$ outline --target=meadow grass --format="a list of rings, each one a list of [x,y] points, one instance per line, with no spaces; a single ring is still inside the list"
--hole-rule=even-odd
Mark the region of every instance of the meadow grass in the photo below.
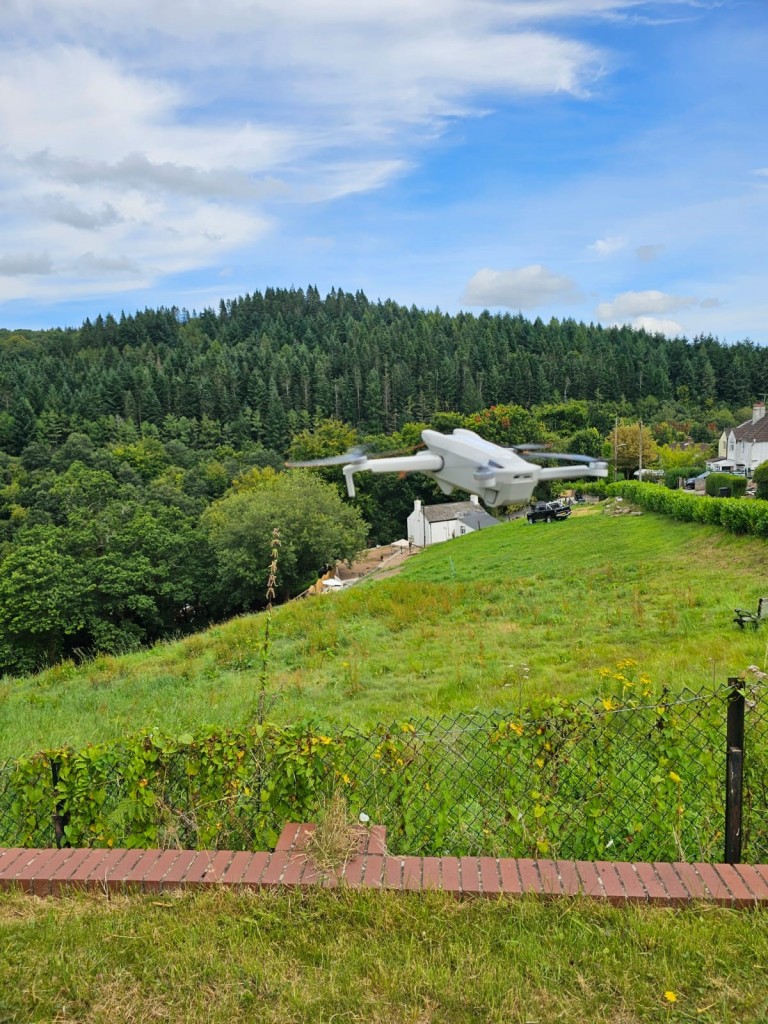
[[[736,674],[752,663],[765,668],[768,633],[739,630],[732,622],[734,606],[753,607],[766,588],[768,547],[762,539],[735,536],[716,527],[677,522],[656,515],[605,517],[596,507],[579,510],[566,523],[530,525],[517,521],[433,547],[408,560],[397,577],[364,582],[342,593],[292,603],[274,610],[269,671],[273,721],[286,722],[307,718],[362,725],[467,709],[512,709],[546,695],[587,696],[607,688],[598,671],[630,656],[658,687],[700,686]],[[101,656],[79,666],[67,662],[33,677],[0,681],[0,758],[53,746],[110,740],[145,729],[194,732],[202,723],[239,727],[245,723],[257,699],[263,615],[242,616],[196,635],[126,656]]]
[[[307,892],[219,892],[105,897],[85,895],[45,900],[7,893],[0,896],[0,1020],[19,1024],[73,1020],[86,1024],[155,1021],[330,1023],[364,1021],[373,1024],[531,1024],[553,1021],[583,1024],[695,1021],[722,1024],[765,1021],[768,1017],[768,988],[763,967],[768,959],[768,930],[764,911],[738,912],[703,906],[686,910],[613,908],[583,901],[480,900],[460,902],[440,892],[415,896],[359,891],[318,889]]]

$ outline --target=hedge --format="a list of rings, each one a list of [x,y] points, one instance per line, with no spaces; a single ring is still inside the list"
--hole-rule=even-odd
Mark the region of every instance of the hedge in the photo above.
[[[722,473],[710,473],[705,480],[707,496],[717,497],[721,489],[729,488],[731,497],[737,498],[743,497],[746,491],[746,477],[737,475]]]
[[[720,526],[734,533],[768,537],[768,501],[756,499],[718,498],[700,495],[685,491],[672,491],[658,485],[626,481],[609,485],[605,492],[610,496],[620,496],[644,508],[679,520],[705,523]]]

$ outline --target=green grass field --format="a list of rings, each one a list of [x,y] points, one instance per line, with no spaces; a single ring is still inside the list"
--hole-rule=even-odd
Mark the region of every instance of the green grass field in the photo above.
[[[711,1024],[768,1020],[768,934],[765,913],[724,911],[709,907],[680,911],[605,907],[578,901],[460,901],[438,894],[411,895],[317,890],[310,893],[216,893],[42,900],[5,894],[0,897],[0,1020],[20,1024],[71,1020],[91,1024],[163,1021],[236,1022],[410,1024],[584,1024],[694,1021]]]
[[[273,720],[317,719],[363,724],[463,709],[513,709],[542,695],[584,696],[612,688],[599,671],[631,657],[656,686],[697,686],[741,672],[748,664],[766,665],[768,632],[739,631],[732,623],[734,606],[754,607],[767,586],[768,547],[763,540],[734,536],[714,527],[675,522],[655,515],[606,517],[596,508],[585,508],[564,523],[531,525],[518,521],[431,548],[407,561],[399,577],[365,582],[339,594],[294,603],[274,610],[269,673]],[[264,620],[260,615],[242,617],[182,640],[123,657],[102,656],[81,666],[64,664],[33,677],[0,682],[0,758],[67,743],[81,745],[156,727],[171,732],[194,731],[203,723],[238,726],[246,721],[256,700]]]

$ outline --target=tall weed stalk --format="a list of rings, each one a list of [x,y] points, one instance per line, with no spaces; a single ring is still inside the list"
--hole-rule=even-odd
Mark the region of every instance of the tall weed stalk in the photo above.
[[[255,711],[256,722],[260,725],[264,723],[267,712],[272,704],[268,705],[267,692],[272,635],[272,611],[279,565],[280,537],[280,530],[276,526],[273,530],[271,546],[271,560],[268,573],[266,595],[267,601],[264,636],[261,651],[261,660],[258,679],[258,690],[257,705]]]

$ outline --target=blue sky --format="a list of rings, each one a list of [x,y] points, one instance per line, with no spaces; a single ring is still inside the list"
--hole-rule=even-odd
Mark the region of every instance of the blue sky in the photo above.
[[[522,311],[525,315],[632,324],[668,333],[768,342],[766,259],[768,231],[768,2],[761,0],[297,0],[163,0],[4,0],[0,78],[0,327],[78,326],[85,317],[166,304],[195,309],[267,286],[334,286],[425,308]]]

